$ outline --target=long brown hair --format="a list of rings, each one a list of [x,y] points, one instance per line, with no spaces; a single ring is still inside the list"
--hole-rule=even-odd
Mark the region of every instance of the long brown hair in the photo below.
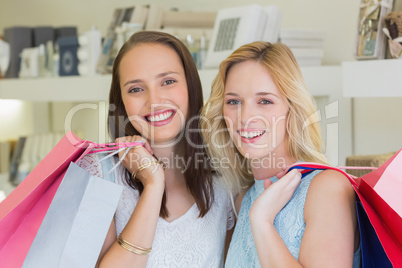
[[[166,33],[153,31],[141,31],[132,35],[128,41],[123,45],[115,59],[113,66],[111,89],[110,88],[109,101],[110,106],[109,110],[108,123],[110,135],[113,139],[124,136],[142,135],[133,127],[129,120],[123,102],[121,94],[119,70],[120,62],[127,52],[139,44],[161,44],[169,47],[175,50],[181,61],[184,69],[187,84],[189,108],[188,114],[186,120],[186,125],[183,130],[188,142],[183,142],[185,159],[189,162],[188,166],[183,173],[185,178],[187,188],[194,198],[200,212],[199,216],[202,217],[208,212],[214,199],[212,172],[204,146],[202,138],[199,131],[187,131],[190,130],[199,129],[199,114],[203,104],[203,97],[201,83],[194,61],[190,53],[184,44],[172,35]],[[138,190],[141,195],[144,188],[142,184],[132,179],[130,174],[127,170],[125,180],[131,188]],[[169,215],[166,206],[166,195],[164,194],[161,207],[160,216],[165,218]],[[199,161],[201,157],[204,161]]]

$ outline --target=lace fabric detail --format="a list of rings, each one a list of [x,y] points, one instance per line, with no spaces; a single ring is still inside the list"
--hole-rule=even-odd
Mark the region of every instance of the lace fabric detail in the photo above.
[[[259,261],[253,237],[250,226],[249,213],[252,205],[255,201],[264,191],[263,180],[256,180],[254,185],[248,191],[244,197],[241,206],[238,219],[229,249],[225,267],[261,267]],[[274,221],[274,227],[285,243],[287,247],[296,260],[298,259],[301,242],[306,227],[304,219],[304,207],[308,189],[312,180],[320,171],[315,171],[305,177],[295,192],[292,198],[284,208],[279,212]],[[355,252],[354,259],[354,267],[359,267],[360,259],[360,248]],[[276,177],[270,178],[273,183],[278,180]]]
[[[200,218],[198,208],[195,203],[184,215],[171,222],[167,222],[163,217],[158,219],[156,231],[151,253],[146,267],[223,267],[223,259],[225,240],[227,230],[233,229],[235,219],[229,193],[219,180],[219,177],[214,177],[214,187],[215,201],[212,205],[210,210],[204,217]],[[118,235],[122,232],[130,218],[140,197],[138,191],[133,189],[126,184],[124,178],[124,174],[125,170],[123,166],[118,166],[113,173],[116,183],[124,186],[123,192],[115,214],[116,231]],[[103,175],[101,163],[97,163],[99,156],[95,155],[88,155],[83,158],[78,165],[87,169],[88,172],[99,177]],[[111,161],[110,167],[116,163],[113,159],[107,159],[103,161]]]
[[[99,160],[100,160],[99,156],[96,154],[89,154],[79,160],[77,163],[78,166],[84,169],[89,173],[94,176],[101,178],[103,178],[103,174],[102,169],[100,166]]]

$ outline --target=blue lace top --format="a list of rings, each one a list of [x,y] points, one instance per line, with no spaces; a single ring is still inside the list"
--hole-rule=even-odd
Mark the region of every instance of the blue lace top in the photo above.
[[[226,260],[225,267],[233,268],[236,267],[261,267],[259,263],[258,257],[253,237],[250,226],[249,218],[249,214],[251,207],[254,202],[260,195],[264,191],[263,180],[255,180],[254,184],[247,192],[243,199]],[[303,178],[301,183],[295,192],[292,198],[284,208],[279,212],[274,221],[274,226],[293,256],[298,259],[301,242],[305,230],[304,211],[304,207],[308,189],[312,180],[320,171],[314,171]],[[360,268],[360,245],[359,249],[354,253],[353,268]],[[273,182],[272,183],[276,182],[279,178],[273,177],[269,179]]]

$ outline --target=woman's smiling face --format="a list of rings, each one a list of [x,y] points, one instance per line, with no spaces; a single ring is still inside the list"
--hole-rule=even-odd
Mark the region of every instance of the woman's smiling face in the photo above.
[[[136,130],[140,132],[142,136],[155,143],[168,143],[174,141],[178,137],[185,125],[188,112],[188,92],[184,68],[178,55],[175,50],[165,45],[149,43],[145,43],[134,47],[124,55],[119,67],[120,84],[123,103],[130,121]]]
[[[286,124],[289,107],[286,100],[281,94],[268,71],[264,66],[256,61],[249,60],[241,63],[237,63],[230,68],[227,75],[225,86],[225,90],[223,112],[225,120],[230,136],[240,153],[247,158],[263,158],[267,156],[272,152],[287,152],[287,137]]]

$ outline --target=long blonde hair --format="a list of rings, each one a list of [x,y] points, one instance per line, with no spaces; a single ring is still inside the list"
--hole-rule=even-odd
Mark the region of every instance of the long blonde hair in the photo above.
[[[251,60],[258,62],[263,65],[271,76],[280,92],[285,98],[289,107],[289,111],[287,119],[287,131],[289,143],[288,152],[291,157],[305,161],[327,163],[322,151],[323,147],[314,98],[307,90],[299,67],[292,52],[286,45],[279,43],[272,44],[268,42],[259,41],[244,45],[236,50],[225,60],[220,64],[219,72],[213,83],[210,98],[205,105],[201,113],[202,117],[201,124],[203,138],[207,146],[207,150],[211,158],[218,164],[215,168],[221,175],[225,183],[232,192],[239,192],[253,183],[253,176],[249,169],[248,160],[244,158],[236,148],[230,138],[223,116],[224,95],[226,78],[230,68],[239,63]],[[221,164],[222,158],[233,164],[230,168]]]

